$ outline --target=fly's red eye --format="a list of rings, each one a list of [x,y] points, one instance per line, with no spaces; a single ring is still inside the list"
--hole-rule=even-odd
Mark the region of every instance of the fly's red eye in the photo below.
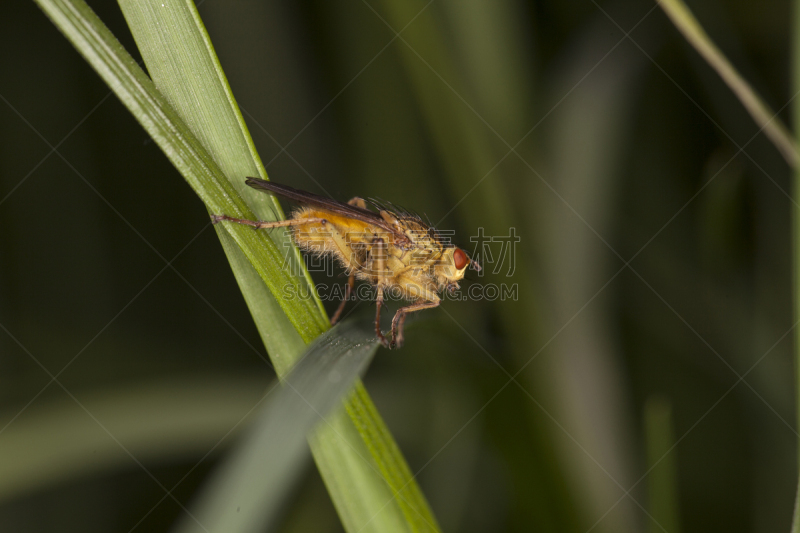
[[[456,248],[456,249],[453,255],[454,261],[455,266],[457,270],[461,270],[467,266],[469,262],[469,260],[465,252],[460,249],[461,248]]]

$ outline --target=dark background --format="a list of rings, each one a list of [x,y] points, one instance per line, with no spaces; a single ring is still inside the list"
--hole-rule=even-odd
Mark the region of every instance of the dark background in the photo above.
[[[425,214],[472,254],[476,235],[520,237],[512,254],[503,255],[500,240],[480,257],[486,269],[464,284],[516,287],[516,298],[453,301],[410,318],[405,348],[379,352],[364,381],[446,531],[788,531],[796,478],[790,266],[789,168],[723,84],[652,2],[612,1],[347,1],[257,2],[206,0],[198,7],[271,179],[343,200],[356,195],[382,198]],[[232,442],[243,418],[273,380],[254,326],[202,205],[159,149],[33,2],[2,2],[0,6],[0,498],[0,529],[7,531],[166,531],[190,497]],[[790,99],[790,3],[702,0],[689,3],[708,33],[786,123]],[[311,462],[282,519],[281,531],[341,531],[341,524]],[[116,4],[90,3],[134,57],[140,58]],[[658,506],[676,495],[672,513]],[[344,281],[316,273],[317,282]]]

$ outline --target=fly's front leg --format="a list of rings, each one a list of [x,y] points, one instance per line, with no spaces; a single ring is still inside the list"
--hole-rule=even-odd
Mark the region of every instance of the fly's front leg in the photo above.
[[[430,301],[418,300],[418,301],[410,305],[402,307],[397,311],[392,321],[392,338],[391,345],[398,348],[402,346],[404,339],[403,329],[406,316],[407,313],[413,312],[436,307],[440,304],[440,300],[434,301]]]
[[[353,290],[354,284],[354,273],[351,273],[349,276],[345,291],[344,299],[342,301],[330,321],[331,325],[335,325],[339,320],[347,302]]]
[[[369,253],[370,256],[368,260],[370,274],[376,282],[377,289],[375,329],[377,338],[385,348],[390,348],[390,344],[381,331],[380,320],[380,315],[384,297],[383,291],[387,276],[386,267],[387,251],[386,242],[383,238],[375,237],[372,242],[372,246]]]

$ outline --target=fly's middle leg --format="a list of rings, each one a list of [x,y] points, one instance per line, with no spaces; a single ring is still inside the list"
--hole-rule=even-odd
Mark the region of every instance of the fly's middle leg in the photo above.
[[[376,336],[381,343],[385,348],[390,348],[390,344],[387,338],[383,334],[381,330],[380,321],[381,308],[383,304],[383,288],[379,286],[377,289],[376,306],[375,328]]]
[[[385,240],[379,237],[375,237],[372,242],[372,246],[369,253],[370,257],[368,262],[370,273],[376,282],[377,289],[375,326],[376,334],[378,339],[384,347],[390,348],[390,344],[381,331],[380,318],[381,308],[383,304],[384,294],[383,294],[387,276],[386,267],[387,249]]]

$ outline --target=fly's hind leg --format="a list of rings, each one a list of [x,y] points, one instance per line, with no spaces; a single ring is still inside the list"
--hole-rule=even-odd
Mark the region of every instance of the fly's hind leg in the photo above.
[[[345,268],[350,271],[344,297],[331,319],[331,325],[336,324],[340,318],[353,290],[354,286],[355,272],[363,268],[355,252],[348,233],[342,234],[334,227],[332,227],[329,236],[333,241],[340,253],[339,258],[345,264]],[[351,202],[358,200],[364,201],[359,198],[354,198]]]
[[[348,300],[349,299],[354,287],[354,273],[350,273],[347,284],[345,290],[345,294],[343,299],[330,321],[331,325],[335,325],[339,320]]]
[[[418,301],[410,305],[402,307],[397,311],[392,321],[392,338],[391,345],[398,348],[402,346],[404,339],[403,329],[405,320],[407,313],[418,311],[425,309],[433,308],[439,306],[440,301],[432,301],[418,300]]]
[[[257,229],[269,229],[283,227],[296,226],[306,224],[313,224],[327,222],[325,219],[319,218],[310,218],[290,219],[270,222],[262,221],[255,221],[237,218],[226,215],[211,215],[212,223],[216,224],[222,221],[228,221],[253,227]]]

